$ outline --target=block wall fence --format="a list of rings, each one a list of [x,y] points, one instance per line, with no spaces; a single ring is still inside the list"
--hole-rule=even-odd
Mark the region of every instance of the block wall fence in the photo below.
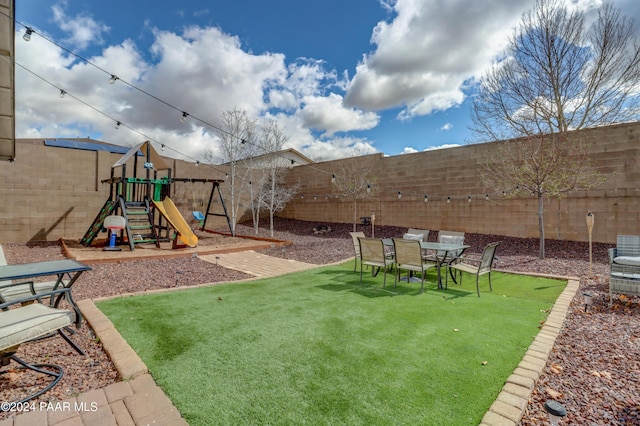
[[[375,190],[373,198],[358,202],[357,217],[375,215],[375,224],[522,237],[538,237],[537,201],[534,197],[506,198],[483,185],[478,173],[482,166],[497,156],[497,143],[487,143],[387,157],[377,154],[357,158],[370,170]],[[82,238],[109,195],[109,185],[100,182],[110,177],[111,167],[123,155],[111,153],[45,146],[42,139],[17,139],[16,144],[16,162],[0,162],[0,243]],[[592,159],[596,168],[608,178],[596,189],[571,193],[560,199],[545,200],[545,232],[548,239],[588,241],[585,217],[589,210],[596,215],[592,241],[614,243],[618,234],[640,234],[640,122],[587,130],[594,142]],[[278,216],[308,221],[353,223],[353,203],[333,197],[331,175],[340,171],[351,158],[293,167],[287,171],[286,183],[299,185],[299,193]],[[170,194],[188,223],[194,210],[205,211],[212,184],[174,183]],[[168,159],[175,178],[194,178],[225,179],[225,169],[221,166],[196,165],[180,160]],[[210,217],[207,228],[227,226],[224,219]],[[226,183],[220,187],[228,204]],[[217,201],[211,210],[222,211]],[[429,194],[429,202],[424,203],[424,194]],[[140,170],[137,177],[144,177],[144,171]]]
[[[479,172],[489,159],[497,159],[498,143],[486,143],[387,157],[378,154],[362,157],[361,161],[366,162],[378,190],[370,200],[359,200],[357,218],[375,213],[375,224],[435,230],[446,230],[520,237],[538,237],[537,199],[533,196],[512,199],[483,186]],[[605,182],[593,190],[573,192],[559,199],[544,200],[545,238],[564,240],[587,241],[586,215],[590,210],[595,216],[592,241],[614,243],[618,234],[640,234],[640,123],[631,123],[588,130],[588,136],[593,141],[592,154],[593,166],[608,178]],[[331,175],[346,167],[335,161],[293,168],[287,178],[289,183],[299,183],[300,195],[279,216],[302,220],[353,223],[353,202],[332,198]],[[424,202],[424,194],[429,195],[429,202]],[[490,194],[489,200],[485,199],[486,194]]]

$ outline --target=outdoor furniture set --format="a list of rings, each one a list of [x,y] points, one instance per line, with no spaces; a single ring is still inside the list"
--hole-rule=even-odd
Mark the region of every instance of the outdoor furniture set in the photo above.
[[[500,242],[488,244],[481,255],[467,254],[463,253],[469,246],[464,244],[464,232],[440,231],[438,235],[438,242],[427,242],[429,230],[411,229],[400,238],[394,238],[388,239],[366,238],[363,233],[351,233],[354,244],[355,259],[354,272],[360,262],[360,280],[362,284],[363,270],[366,265],[372,267],[372,275],[376,275],[381,268],[384,272],[383,287],[386,287],[386,274],[389,269],[395,269],[394,278],[394,289],[398,280],[417,281],[413,274],[420,273],[421,277],[421,283],[420,294],[424,289],[424,278],[428,269],[433,268],[437,270],[438,289],[447,288],[448,282],[447,270],[455,283],[462,280],[462,271],[476,276],[476,289],[479,297],[479,277],[489,273],[489,286],[492,291],[490,275],[496,249]],[[401,278],[401,271],[407,271],[407,278]],[[442,280],[442,269],[446,275],[444,286]]]
[[[0,410],[11,409],[41,395],[55,386],[61,379],[64,373],[63,368],[55,364],[32,364],[18,357],[16,353],[21,344],[58,334],[80,354],[84,356],[84,351],[74,343],[67,334],[74,334],[69,326],[73,324],[79,329],[81,322],[81,313],[74,301],[71,292],[71,287],[83,271],[90,270],[90,267],[74,260],[57,260],[53,261],[11,265],[0,265],[0,369],[0,375],[8,373],[11,360],[17,363],[24,369],[28,369],[52,378],[45,386],[27,396],[3,405]],[[55,281],[33,283],[33,281],[13,281],[46,276],[58,276]],[[66,300],[65,308],[61,303]],[[62,280],[66,276],[68,280]]]
[[[608,249],[610,272],[610,281],[609,285],[610,303],[612,307],[613,299],[613,293],[640,295],[640,236],[624,235],[617,236],[617,247]]]

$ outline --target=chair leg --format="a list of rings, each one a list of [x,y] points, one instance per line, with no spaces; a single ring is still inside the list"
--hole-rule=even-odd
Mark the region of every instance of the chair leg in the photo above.
[[[386,288],[386,282],[387,268],[385,265],[384,269],[383,284],[383,288]]]
[[[488,273],[488,277],[490,289],[491,293],[492,291],[491,275],[491,271],[489,271]]]
[[[21,365],[24,369],[28,369],[39,373],[53,377],[53,380],[43,388],[36,392],[18,401],[14,401],[17,403],[22,403],[38,397],[54,387],[61,379],[63,377],[64,371],[61,366],[53,364],[30,364],[26,362],[14,355],[9,355],[9,358]],[[0,375],[8,371],[8,370],[0,372]],[[47,369],[40,368],[42,367],[47,368]]]
[[[420,294],[424,293],[423,292],[424,283],[424,279],[425,271],[423,271],[421,275],[421,285]]]
[[[476,281],[477,293],[478,297],[480,297],[479,284],[479,274],[477,274],[476,277]]]

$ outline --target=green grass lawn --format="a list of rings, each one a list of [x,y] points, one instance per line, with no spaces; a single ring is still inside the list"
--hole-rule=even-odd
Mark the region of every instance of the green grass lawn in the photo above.
[[[393,275],[388,276],[387,288],[382,290],[382,274],[374,278],[367,273],[362,287],[351,263],[289,275],[247,283],[227,284],[169,293],[109,300],[97,304],[148,366],[155,379],[191,425],[291,424],[406,425],[426,424],[477,425],[522,357],[538,331],[538,325],[566,285],[566,281],[493,273],[493,293],[489,293],[486,276],[481,279],[481,298],[475,294],[475,277],[465,276],[463,287],[449,283],[449,290],[436,290],[434,271],[429,273],[424,293],[419,295],[419,283],[402,283],[393,289]]]

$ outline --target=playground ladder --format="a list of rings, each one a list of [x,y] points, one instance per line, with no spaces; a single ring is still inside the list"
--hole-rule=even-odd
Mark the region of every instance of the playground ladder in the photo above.
[[[160,244],[156,229],[153,224],[153,218],[151,214],[149,200],[138,202],[124,201],[121,197],[121,209],[126,220],[126,230],[129,243],[130,249],[134,250],[136,244],[153,243],[160,248]]]
[[[96,217],[93,222],[91,226],[87,231],[81,240],[81,244],[86,247],[90,246],[93,241],[98,233],[102,231],[105,218],[111,214],[115,209],[117,205],[117,201],[112,200],[108,199],[105,203]]]

